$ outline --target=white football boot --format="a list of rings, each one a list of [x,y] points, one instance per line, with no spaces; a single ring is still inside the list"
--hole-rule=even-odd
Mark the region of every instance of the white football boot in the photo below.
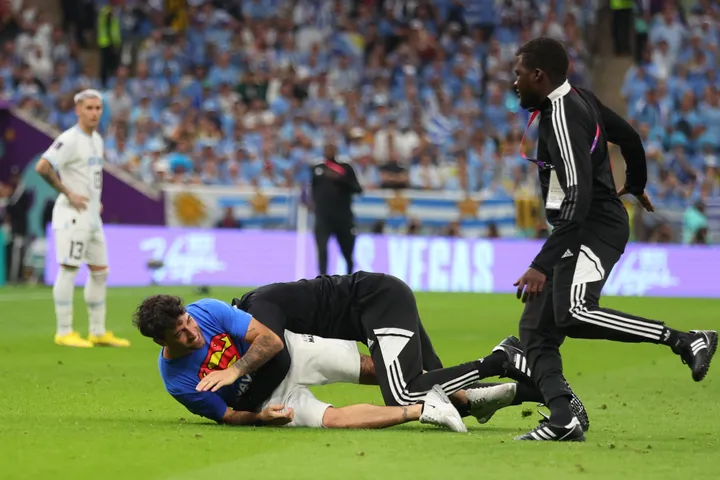
[[[435,385],[428,393],[424,400],[422,414],[419,420],[421,423],[434,425],[448,428],[456,432],[463,433],[467,433],[467,428],[458,412],[451,402],[446,393],[441,389],[439,385]]]
[[[486,424],[491,418],[495,412],[510,405],[515,398],[517,387],[517,383],[504,383],[504,384],[487,387],[467,389],[465,392],[468,400],[470,414],[474,416],[480,424]]]

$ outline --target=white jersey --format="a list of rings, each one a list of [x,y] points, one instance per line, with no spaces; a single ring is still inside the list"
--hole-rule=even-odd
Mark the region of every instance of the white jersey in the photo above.
[[[75,126],[61,133],[50,147],[41,157],[49,161],[58,173],[64,185],[72,192],[89,198],[86,210],[80,213],[70,204],[69,200],[64,194],[60,194],[53,210],[52,224],[54,229],[66,229],[71,228],[85,230],[92,230],[101,228],[100,210],[103,176],[104,142],[99,133],[95,132],[91,136],[82,131],[79,126]]]

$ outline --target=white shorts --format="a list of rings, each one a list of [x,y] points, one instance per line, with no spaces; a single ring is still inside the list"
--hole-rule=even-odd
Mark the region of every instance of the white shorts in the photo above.
[[[324,426],[322,422],[325,410],[333,405],[319,401],[307,387],[335,383],[359,383],[360,369],[360,354],[356,342],[322,338],[310,335],[301,335],[286,331],[285,338],[291,360],[291,367],[284,381],[280,384],[261,408],[265,409],[269,405],[283,405],[294,410],[294,420],[286,426],[295,427],[309,427],[320,428]]]
[[[79,267],[84,263],[88,265],[99,266],[107,266],[108,262],[107,255],[107,250],[104,233],[102,229],[91,230],[83,229],[68,228],[55,230],[55,239],[56,259],[58,264]]]

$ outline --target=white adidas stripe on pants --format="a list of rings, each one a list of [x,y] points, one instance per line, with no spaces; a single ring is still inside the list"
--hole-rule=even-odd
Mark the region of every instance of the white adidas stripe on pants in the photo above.
[[[571,285],[571,299],[570,314],[579,321],[622,332],[658,341],[662,338],[664,326],[656,324],[605,312],[598,310],[589,310],[585,304],[585,299],[587,283]]]
[[[661,340],[664,329],[663,325],[626,317],[620,314],[609,313],[594,308],[590,310],[586,304],[587,284],[602,281],[605,277],[606,273],[601,260],[587,245],[581,245],[579,250],[574,272],[570,294],[570,314],[579,321],[657,341]]]
[[[415,333],[401,328],[384,328],[373,330],[378,340],[376,348],[380,348],[386,367],[386,373],[391,393],[398,405],[412,405],[423,399],[430,390],[409,392],[398,358],[399,354]],[[440,386],[446,394],[450,395],[480,380],[478,371],[473,371],[447,381]]]

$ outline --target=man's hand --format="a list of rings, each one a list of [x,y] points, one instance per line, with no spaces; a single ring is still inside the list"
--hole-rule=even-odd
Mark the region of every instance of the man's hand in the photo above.
[[[265,425],[278,426],[285,425],[293,421],[294,416],[294,412],[292,408],[285,409],[284,405],[270,405],[258,415],[259,420]]]
[[[547,277],[542,273],[531,267],[512,285],[517,286],[517,298],[522,300],[523,303],[531,301],[542,291]]]
[[[84,211],[87,207],[87,203],[89,200],[89,198],[75,193],[70,192],[67,197],[71,205],[79,211]]]
[[[240,371],[235,368],[228,368],[223,370],[214,371],[205,376],[198,384],[196,387],[196,391],[200,392],[205,391],[210,391],[215,392],[224,386],[231,385],[239,378]]]
[[[641,195],[634,195],[638,200],[644,209],[649,212],[654,212],[654,206],[646,193],[643,192]],[[625,187],[622,187],[616,194],[620,197],[629,193]]]

